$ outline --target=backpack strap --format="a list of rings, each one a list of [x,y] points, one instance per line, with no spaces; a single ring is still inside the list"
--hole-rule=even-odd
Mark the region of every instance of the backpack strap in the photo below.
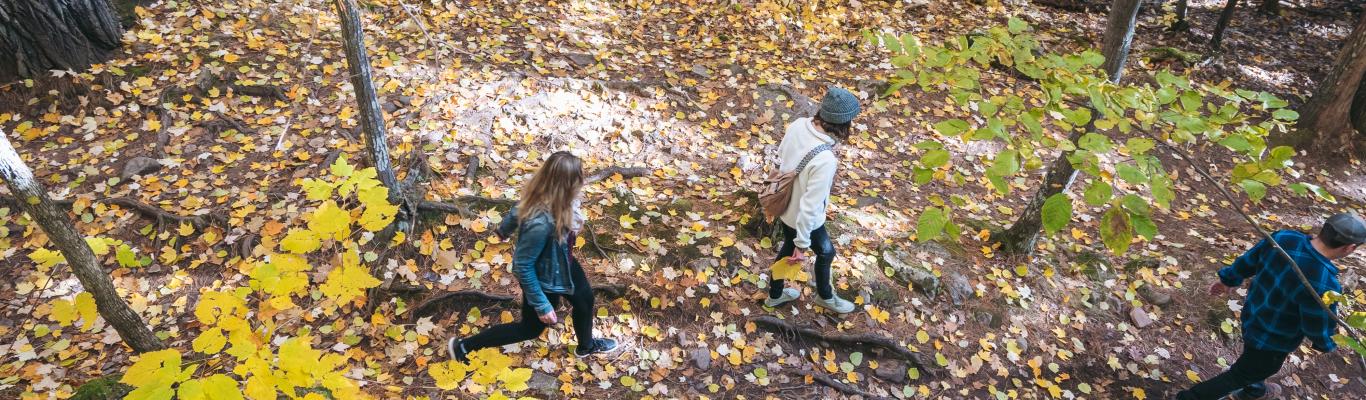
[[[794,171],[797,173],[801,173],[812,159],[821,152],[832,150],[835,145],[834,143],[825,143],[814,148],[807,153],[801,161]]]

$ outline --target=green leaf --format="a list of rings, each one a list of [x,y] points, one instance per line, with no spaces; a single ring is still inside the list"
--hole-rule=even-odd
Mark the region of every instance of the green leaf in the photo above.
[[[1150,176],[1150,192],[1153,198],[1154,202],[1164,209],[1169,208],[1171,201],[1175,199],[1175,194],[1171,187],[1171,181],[1164,172],[1159,169],[1155,173]]]
[[[1064,116],[1064,120],[1073,125],[1078,126],[1084,125],[1091,121],[1092,115],[1090,110],[1086,108],[1078,108],[1074,109],[1065,109],[1061,111]]]
[[[1042,219],[1045,230],[1050,234],[1054,233],[1066,226],[1070,222],[1073,212],[1071,200],[1064,193],[1058,193],[1049,197],[1044,203],[1042,209]]]
[[[1118,176],[1125,181],[1134,184],[1142,184],[1148,181],[1147,177],[1144,173],[1131,163],[1121,163],[1116,165],[1116,171]]]
[[[946,136],[956,136],[968,130],[970,126],[967,121],[960,119],[950,119],[948,120],[941,121],[933,125],[934,130]]]
[[[1265,197],[1267,188],[1263,183],[1253,179],[1245,179],[1238,182],[1239,185],[1253,202],[1258,202]]]
[[[1119,207],[1111,207],[1102,217],[1100,225],[1100,231],[1102,240],[1109,249],[1117,255],[1125,253],[1129,247],[1134,235],[1133,228],[1129,214]]]
[[[1018,152],[1014,150],[1006,150],[997,154],[991,167],[991,170],[1002,176],[1009,176],[1019,172],[1019,167]]]
[[[1130,155],[1141,155],[1154,148],[1155,146],[1155,142],[1149,139],[1143,138],[1131,138],[1127,140],[1125,147],[1127,151]]]
[[[1131,214],[1131,221],[1137,234],[1149,240],[1154,240],[1158,231],[1157,227],[1150,217],[1145,215]]]
[[[1078,139],[1077,146],[1080,148],[1089,150],[1096,153],[1102,153],[1107,152],[1111,149],[1112,144],[1108,137],[1092,132],[1084,135]]]
[[[912,169],[913,177],[912,179],[915,184],[921,185],[925,184],[929,182],[933,179],[933,175],[934,171],[932,169],[916,167]]]
[[[1095,180],[1090,187],[1089,186],[1082,196],[1087,204],[1093,206],[1098,206],[1108,203],[1112,197],[1113,193],[1113,188],[1106,182],[1099,180]]]
[[[943,235],[945,227],[947,223],[947,217],[943,209],[935,207],[927,207],[921,214],[918,220],[916,235],[919,241],[924,242],[936,239]]]
[[[1151,212],[1146,200],[1134,194],[1127,194],[1121,200],[1121,205],[1134,214],[1139,215],[1148,216]]]
[[[1334,196],[1322,187],[1314,184],[1299,182],[1301,183],[1294,183],[1289,185],[1289,188],[1297,194],[1303,196],[1307,196],[1312,193],[1312,194],[1320,199],[1332,203],[1336,203],[1336,200]]]
[[[1337,334],[1332,337],[1334,342],[1341,346],[1349,348],[1355,351],[1362,356],[1366,356],[1366,346],[1364,346],[1356,340],[1343,334]]]
[[[1219,141],[1219,144],[1231,150],[1244,153],[1251,149],[1252,146],[1245,137],[1237,135],[1232,135]]]
[[[1279,120],[1288,121],[1294,121],[1299,119],[1299,115],[1296,111],[1282,108],[1277,110],[1273,112],[1272,117]]]
[[[920,162],[923,167],[932,169],[947,165],[950,157],[949,151],[941,150],[930,150],[921,156]]]
[[[1008,31],[1012,34],[1018,34],[1025,31],[1025,30],[1029,29],[1029,25],[1024,21],[1018,18],[1012,16],[1012,17],[1008,19],[1007,25]]]

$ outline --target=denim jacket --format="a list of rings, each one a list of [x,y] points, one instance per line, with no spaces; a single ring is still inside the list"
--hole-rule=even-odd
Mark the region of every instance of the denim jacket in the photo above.
[[[521,286],[524,300],[541,316],[554,310],[546,294],[571,294],[574,288],[570,273],[569,254],[569,243],[560,239],[552,217],[549,213],[541,212],[519,223],[516,207],[500,222],[496,232],[501,238],[507,239],[516,231],[512,263],[512,268]]]

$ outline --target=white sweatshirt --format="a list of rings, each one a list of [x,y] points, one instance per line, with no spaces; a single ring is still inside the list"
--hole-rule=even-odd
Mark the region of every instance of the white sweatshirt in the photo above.
[[[838,161],[832,150],[819,153],[811,159],[806,167],[797,177],[793,183],[792,197],[786,212],[779,217],[784,223],[795,230],[797,234],[793,241],[796,247],[806,249],[811,246],[810,233],[825,224],[827,202],[837,169]],[[800,118],[790,123],[778,148],[779,162],[779,170],[785,172],[794,170],[809,151],[822,144],[836,142],[831,137],[821,132],[813,125],[812,118]]]

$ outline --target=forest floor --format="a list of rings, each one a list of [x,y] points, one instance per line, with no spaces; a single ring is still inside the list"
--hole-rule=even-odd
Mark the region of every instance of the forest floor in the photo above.
[[[1162,234],[1118,257],[1104,249],[1095,232],[1100,210],[1079,208],[1070,232],[1044,238],[1033,258],[1004,257],[977,231],[1009,223],[1032,189],[1037,170],[1013,181],[1011,194],[998,196],[981,183],[909,185],[912,143],[937,137],[929,126],[951,110],[939,96],[910,88],[882,97],[890,66],[886,52],[866,42],[862,30],[911,33],[933,43],[1004,23],[1011,14],[1030,22],[1049,51],[1070,52],[1098,44],[1105,12],[1070,11],[1027,3],[863,1],[786,6],[774,1],[478,0],[417,3],[363,1],[368,44],[399,168],[424,160],[434,171],[429,198],[514,197],[520,184],[548,152],[569,149],[585,158],[588,171],[609,166],[648,167],[653,173],[638,179],[609,179],[585,188],[591,241],[577,249],[594,284],[619,291],[598,300],[597,331],[624,343],[627,350],[605,358],[575,359],[569,350],[577,338],[563,326],[507,351],[535,372],[526,395],[543,398],[812,398],[851,397],[805,377],[839,381],[873,398],[1167,398],[1196,379],[1213,377],[1239,354],[1235,297],[1213,298],[1204,292],[1216,271],[1257,240],[1238,215],[1186,166],[1171,159],[1179,200],[1153,216]],[[200,290],[246,285],[241,259],[268,253],[286,227],[300,223],[302,196],[296,180],[321,174],[326,160],[363,158],[353,96],[330,1],[289,2],[157,2],[141,10],[121,55],[86,74],[57,76],[0,87],[0,124],[56,198],[75,198],[80,230],[132,242],[145,267],[110,269],[125,297],[172,345],[186,350],[200,328],[191,314]],[[281,331],[317,326],[314,345],[352,357],[351,375],[376,397],[481,398],[478,386],[447,392],[435,388],[425,366],[445,359],[440,343],[518,316],[517,303],[461,298],[438,307],[414,309],[445,292],[468,290],[515,296],[518,286],[507,269],[509,248],[486,232],[501,211],[476,207],[477,215],[449,215],[426,226],[393,254],[386,280],[411,290],[381,301],[373,316],[347,306],[331,314],[312,312]],[[836,289],[860,309],[842,317],[816,308],[809,284],[798,301],[770,310],[761,304],[776,240],[753,224],[755,203],[746,193],[768,165],[787,120],[805,114],[826,85],[850,87],[866,99],[831,199]],[[1201,57],[1222,2],[1192,1],[1190,34],[1165,31],[1162,10],[1143,11],[1125,79],[1145,80],[1156,67],[1188,72],[1200,81],[1271,91],[1299,106],[1328,67],[1357,15],[1346,1],[1310,1],[1275,18],[1240,9],[1218,56]],[[62,266],[40,266],[27,256],[46,239],[6,208],[0,213],[0,397],[65,398],[88,379],[120,373],[132,355],[101,320],[90,332],[51,323],[49,300],[71,297],[80,286]],[[1337,204],[1316,203],[1276,189],[1259,205],[1242,205],[1275,229],[1312,229],[1329,213],[1366,207],[1366,175],[1360,162],[1330,162],[1302,153],[1295,168],[1303,181],[1317,182],[1338,194]],[[1327,355],[1297,351],[1275,380],[1294,398],[1338,398],[1366,392],[1346,350]],[[919,243],[911,238],[920,208],[950,194],[973,200],[961,219],[973,227],[958,244]],[[211,215],[225,219],[224,226],[204,228],[155,221],[91,200],[128,196],[178,215]],[[909,353],[826,342],[765,328],[764,315],[840,337],[871,333],[889,338]],[[1361,297],[1366,255],[1341,260],[1343,287]],[[942,138],[957,157],[974,157],[998,149]],[[1227,172],[1215,149],[1193,149],[1218,177]],[[144,158],[158,165],[123,173]]]

